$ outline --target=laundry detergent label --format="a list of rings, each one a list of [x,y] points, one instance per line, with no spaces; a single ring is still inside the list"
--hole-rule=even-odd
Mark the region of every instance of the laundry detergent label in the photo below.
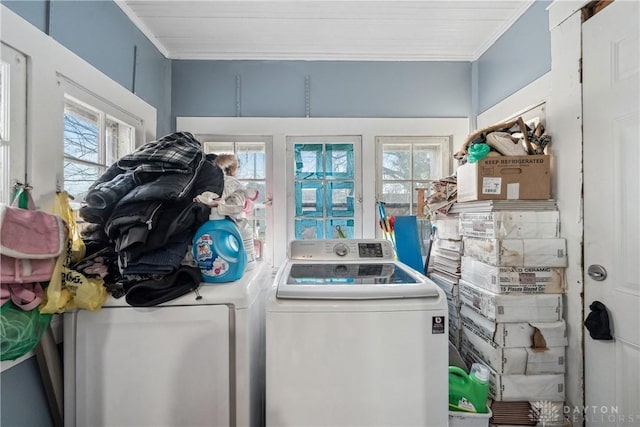
[[[211,277],[220,276],[226,273],[229,269],[229,263],[221,257],[215,255],[211,249],[212,243],[212,237],[207,234],[203,234],[196,242],[197,253],[196,254],[196,262],[203,275]]]
[[[445,326],[445,317],[443,316],[433,316],[432,319],[432,334],[444,334]]]

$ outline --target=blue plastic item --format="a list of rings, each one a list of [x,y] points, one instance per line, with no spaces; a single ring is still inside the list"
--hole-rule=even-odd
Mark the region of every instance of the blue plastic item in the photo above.
[[[235,281],[241,278],[246,268],[247,260],[242,238],[237,226],[233,221],[227,218],[207,220],[196,232],[193,241],[193,257],[202,273],[203,280],[208,283],[222,283]]]
[[[395,216],[394,230],[396,245],[396,251],[398,260],[419,272],[423,271],[424,265],[421,252],[421,245],[418,230],[417,220],[416,216]]]

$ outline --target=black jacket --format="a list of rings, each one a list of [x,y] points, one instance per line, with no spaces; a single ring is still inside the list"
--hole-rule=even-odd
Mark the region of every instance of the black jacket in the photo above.
[[[202,204],[193,202],[193,198],[207,190],[221,195],[224,188],[224,178],[222,170],[206,157],[201,149],[201,144],[190,133],[178,132],[144,145],[131,155],[125,156],[105,172],[93,185],[86,199],[86,204],[79,213],[86,221],[101,226],[113,244],[120,258],[127,262],[133,261],[141,255],[161,248],[175,236],[186,233],[192,235],[198,227],[208,220],[210,208]]]

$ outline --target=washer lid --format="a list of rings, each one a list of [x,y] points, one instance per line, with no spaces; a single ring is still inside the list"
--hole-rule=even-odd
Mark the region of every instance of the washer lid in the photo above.
[[[280,299],[377,299],[438,297],[438,291],[435,284],[423,276],[399,263],[393,262],[369,262],[365,263],[292,263],[283,276],[278,286],[276,297]]]

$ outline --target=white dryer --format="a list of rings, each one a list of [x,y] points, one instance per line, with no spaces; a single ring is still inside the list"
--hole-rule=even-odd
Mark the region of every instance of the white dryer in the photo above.
[[[266,376],[266,427],[345,426],[428,426],[440,427],[448,425],[448,345],[447,302],[443,291],[426,277],[396,260],[391,244],[385,240],[303,240],[291,242],[288,259],[280,269],[269,293],[266,310]]]
[[[246,273],[240,280],[232,283],[200,286],[201,300],[193,292],[159,306],[144,308],[130,307],[123,299],[110,298],[98,312],[81,311],[64,313],[64,425],[70,426],[260,426],[264,424],[264,312],[267,291],[272,281],[271,266],[259,262],[255,269]]]

